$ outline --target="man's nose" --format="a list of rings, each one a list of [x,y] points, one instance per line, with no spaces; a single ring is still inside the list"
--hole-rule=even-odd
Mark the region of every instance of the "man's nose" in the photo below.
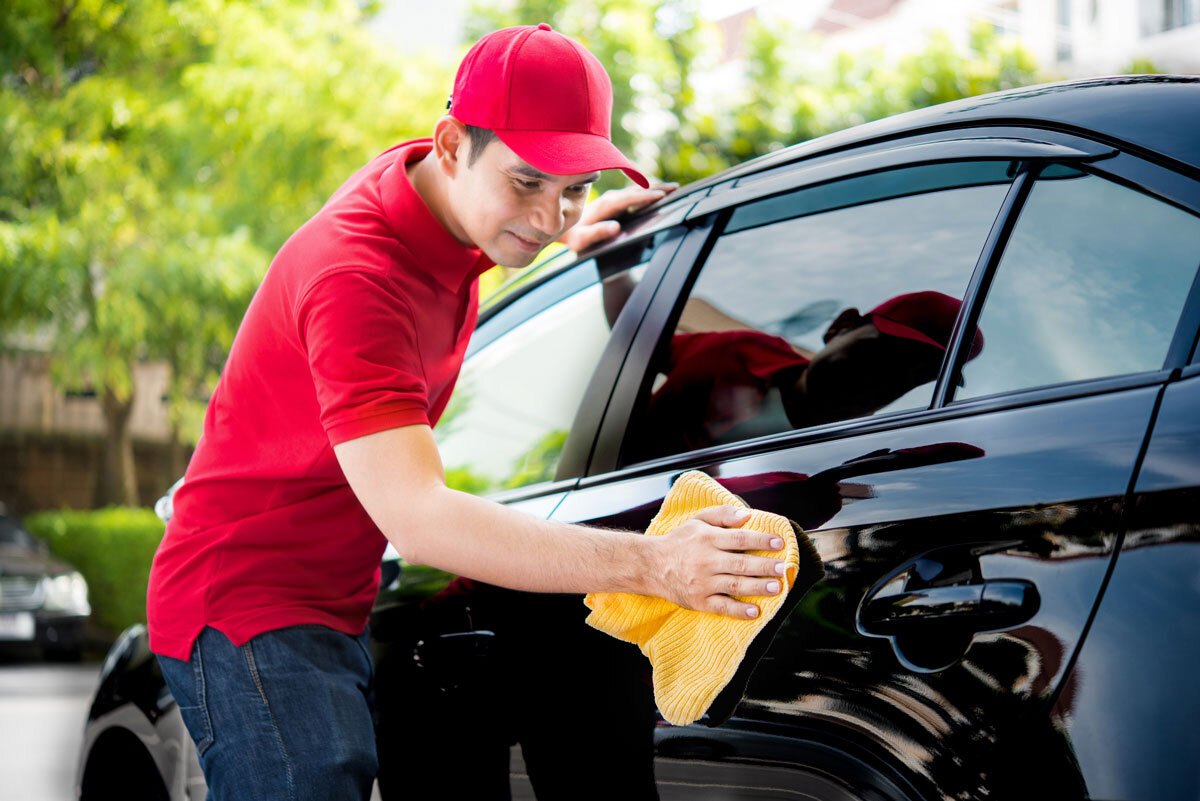
[[[565,200],[558,193],[546,193],[538,198],[530,218],[531,225],[537,230],[547,236],[553,238],[561,232],[565,217]]]

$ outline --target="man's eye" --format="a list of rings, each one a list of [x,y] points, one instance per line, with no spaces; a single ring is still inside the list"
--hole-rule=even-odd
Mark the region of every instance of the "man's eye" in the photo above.
[[[540,182],[531,180],[518,179],[514,179],[515,183],[521,188],[527,190],[536,190],[540,188]]]
[[[572,194],[578,196],[586,194],[590,188],[590,184],[584,184],[582,185],[577,185],[569,187],[567,191]]]

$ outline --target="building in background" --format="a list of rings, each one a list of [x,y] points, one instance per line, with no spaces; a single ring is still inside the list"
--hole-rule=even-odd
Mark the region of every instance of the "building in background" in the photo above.
[[[716,21],[725,37],[740,35],[751,15],[764,21],[783,20],[815,35],[813,59],[831,58],[837,52],[857,53],[876,49],[893,58],[922,50],[931,35],[941,30],[960,46],[966,46],[973,26],[981,22],[992,25],[999,33],[1017,38],[1049,73],[1071,78],[1124,73],[1136,64],[1148,62],[1161,72],[1200,74],[1200,0],[763,0],[754,4],[713,1],[707,6],[710,14],[725,8],[730,12]],[[726,42],[724,50],[735,61],[740,51],[737,42]]]
[[[94,391],[65,392],[52,380],[50,358],[46,350],[10,348],[0,355],[0,476],[0,501],[15,513],[65,506],[87,509],[95,505],[100,473],[106,469],[104,460],[105,426],[101,404]],[[133,442],[139,496],[142,503],[151,504],[177,478],[192,448],[172,443],[165,397],[170,370],[165,362],[138,362],[134,367],[135,397],[129,425]]]

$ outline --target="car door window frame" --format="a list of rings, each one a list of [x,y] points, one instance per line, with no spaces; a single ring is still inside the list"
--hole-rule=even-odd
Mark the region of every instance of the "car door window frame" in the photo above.
[[[682,303],[736,206],[825,181],[839,158],[822,159],[820,173],[803,168],[808,178],[788,178],[786,174],[764,181],[750,175],[711,189],[708,197],[695,205],[687,222],[691,228],[661,284],[658,301],[651,306],[630,348],[596,438],[595,450],[585,472],[586,480],[614,472],[622,476],[661,470],[665,462],[693,462],[711,457],[726,459],[736,454],[887,429],[995,408],[1104,392],[1165,381],[1171,370],[1184,365],[1196,342],[1200,313],[1200,279],[1194,282],[1162,370],[1117,377],[1106,377],[1057,386],[1025,390],[952,403],[952,390],[966,353],[962,341],[978,320],[987,288],[1041,165],[1052,163],[1076,166],[1194,213],[1200,213],[1200,184],[1150,160],[1071,134],[1007,127],[976,130],[975,140],[996,139],[980,133],[999,133],[1017,139],[1022,131],[1033,140],[1046,140],[1068,151],[1073,144],[1080,157],[1017,158],[1020,164],[974,268],[929,407],[787,431],[626,465],[620,463],[620,452],[638,400],[647,387],[649,364],[665,333],[675,328]],[[951,143],[945,159],[938,159],[933,149],[922,149],[920,163],[979,161],[966,144],[973,138],[960,131],[935,133],[870,145],[878,169],[852,170],[853,175],[912,166],[893,155],[917,141],[923,144]],[[1000,151],[991,140],[983,156],[997,158]],[[846,160],[861,154],[851,151],[837,155]],[[797,169],[793,164],[771,170]]]

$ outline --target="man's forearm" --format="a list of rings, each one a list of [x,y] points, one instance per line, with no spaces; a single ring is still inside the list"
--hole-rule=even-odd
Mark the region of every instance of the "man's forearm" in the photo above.
[[[427,425],[412,425],[378,432],[335,445],[335,451],[349,484],[372,519],[405,559],[514,589],[548,592],[580,592],[626,591],[662,597],[688,608],[741,617],[754,617],[758,607],[735,598],[778,593],[784,562],[744,552],[782,549],[784,542],[773,535],[738,528],[749,513],[726,504],[701,511],[661,537],[548,522],[493,502],[447,488],[435,441]]]
[[[580,593],[603,591],[651,592],[647,581],[655,572],[653,544],[640,534],[552,522],[443,486],[430,489],[419,506],[410,508],[403,521],[397,521],[394,531],[383,531],[404,559],[412,563],[423,564],[497,585],[525,591]]]

